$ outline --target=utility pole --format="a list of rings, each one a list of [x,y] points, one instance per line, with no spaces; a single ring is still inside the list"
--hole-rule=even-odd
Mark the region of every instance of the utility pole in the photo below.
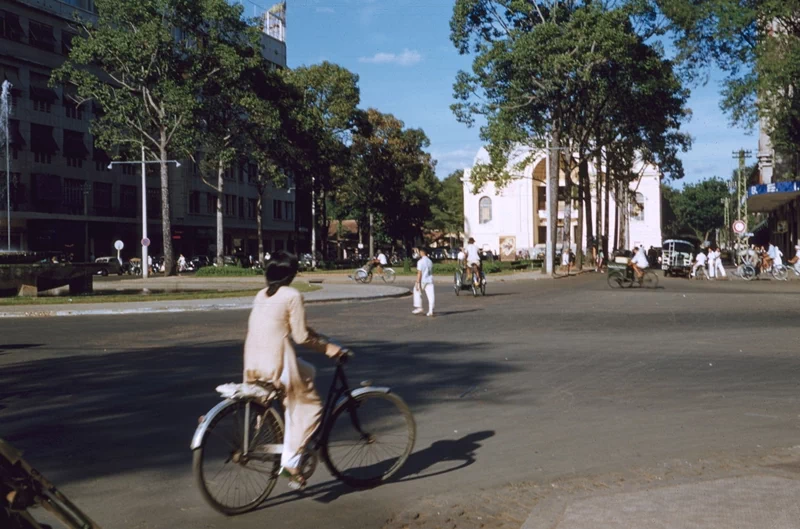
[[[745,173],[746,159],[752,157],[752,151],[741,149],[733,152],[733,158],[738,159],[738,165],[737,194],[737,219],[744,221],[749,231],[747,219],[748,213],[748,209],[746,200],[747,180]],[[739,251],[743,243],[746,238],[746,234],[743,234],[738,237],[737,246]],[[737,250],[737,254],[741,253]]]

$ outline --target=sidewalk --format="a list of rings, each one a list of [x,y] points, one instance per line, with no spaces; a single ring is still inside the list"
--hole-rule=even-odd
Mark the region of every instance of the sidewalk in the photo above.
[[[521,529],[781,529],[796,529],[800,527],[800,508],[796,499],[800,496],[800,481],[767,473],[664,486],[648,486],[644,490],[606,494],[592,494],[549,498],[543,501],[533,510]]]
[[[236,310],[246,310],[252,306],[253,296],[242,297],[195,300],[186,300],[139,302],[68,304],[33,306],[14,306],[0,307],[0,318],[74,316],[95,315],[143,314],[203,311]],[[324,284],[322,289],[303,294],[306,304],[333,302],[364,301],[385,298],[408,296],[409,290],[403,287],[379,285],[342,285]],[[247,281],[236,281],[228,288],[223,288],[215,281],[210,283],[203,281],[205,288],[200,288],[200,283],[190,287],[182,280],[176,288],[183,290],[195,289],[230,290],[254,289],[263,287],[263,280],[256,277],[256,282],[251,284],[248,278],[239,278]],[[95,285],[96,290],[112,292],[118,288],[141,288],[164,289],[173,278],[155,278],[146,280],[134,280],[122,282],[114,282],[115,288],[97,288],[98,282]]]

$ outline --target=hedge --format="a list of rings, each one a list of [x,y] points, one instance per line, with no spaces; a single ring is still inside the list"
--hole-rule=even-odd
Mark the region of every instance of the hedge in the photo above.
[[[234,265],[227,265],[222,267],[210,266],[200,268],[195,274],[196,277],[242,277],[259,276],[263,275],[263,271],[258,269],[244,268]]]

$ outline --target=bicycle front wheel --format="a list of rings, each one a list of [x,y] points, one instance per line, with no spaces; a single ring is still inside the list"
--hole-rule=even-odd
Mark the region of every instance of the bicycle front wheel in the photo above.
[[[642,279],[642,287],[644,288],[653,289],[657,288],[658,284],[658,277],[655,272],[651,271],[646,271]]]
[[[377,485],[385,481],[398,471],[407,460],[414,446],[416,435],[415,421],[408,407],[400,397],[394,394],[372,391],[351,398],[335,411],[322,444],[322,456],[331,474],[343,482],[354,487],[368,487]]]
[[[353,277],[355,281],[361,283],[365,283],[368,276],[368,272],[365,269],[362,268],[358,269],[354,272]]]
[[[235,402],[220,412],[209,425],[200,447],[194,451],[193,462],[194,475],[202,496],[211,507],[226,515],[242,514],[254,509],[269,496],[277,481],[280,464],[280,453],[270,453],[267,447],[280,446],[283,441],[283,426],[275,411],[258,402],[241,400]],[[246,407],[249,403],[248,454],[244,454],[244,442]]]
[[[608,274],[607,281],[608,285],[613,288],[620,288],[625,286],[624,279],[622,274],[618,272],[611,272]]]
[[[740,277],[747,281],[753,280],[756,276],[756,271],[754,267],[748,264],[743,264],[738,267],[737,272]]]
[[[383,278],[384,282],[391,283],[395,281],[396,274],[394,270],[390,268],[386,268],[385,270],[384,268]]]
[[[772,273],[773,277],[777,280],[784,281],[788,279],[788,270],[785,266],[779,265],[774,265]]]

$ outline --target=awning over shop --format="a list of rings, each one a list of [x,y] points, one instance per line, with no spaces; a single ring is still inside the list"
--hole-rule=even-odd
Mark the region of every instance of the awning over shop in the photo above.
[[[34,86],[30,86],[30,95],[31,99],[42,100],[51,103],[55,103],[59,99],[57,93],[52,89],[48,87]]]
[[[752,186],[748,189],[748,209],[752,212],[769,212],[792,201],[800,196],[800,181],[790,181]]]
[[[26,144],[25,140],[20,131],[20,122],[17,120],[9,120],[9,133],[10,145],[18,149],[23,148]]]
[[[5,67],[0,64],[0,85],[4,80],[8,80],[12,84],[11,90],[12,94],[17,95],[21,95],[23,87],[18,75],[18,70],[15,68]]]
[[[58,145],[53,137],[53,128],[51,127],[35,124],[31,124],[31,150],[35,152],[56,153],[59,149]]]

